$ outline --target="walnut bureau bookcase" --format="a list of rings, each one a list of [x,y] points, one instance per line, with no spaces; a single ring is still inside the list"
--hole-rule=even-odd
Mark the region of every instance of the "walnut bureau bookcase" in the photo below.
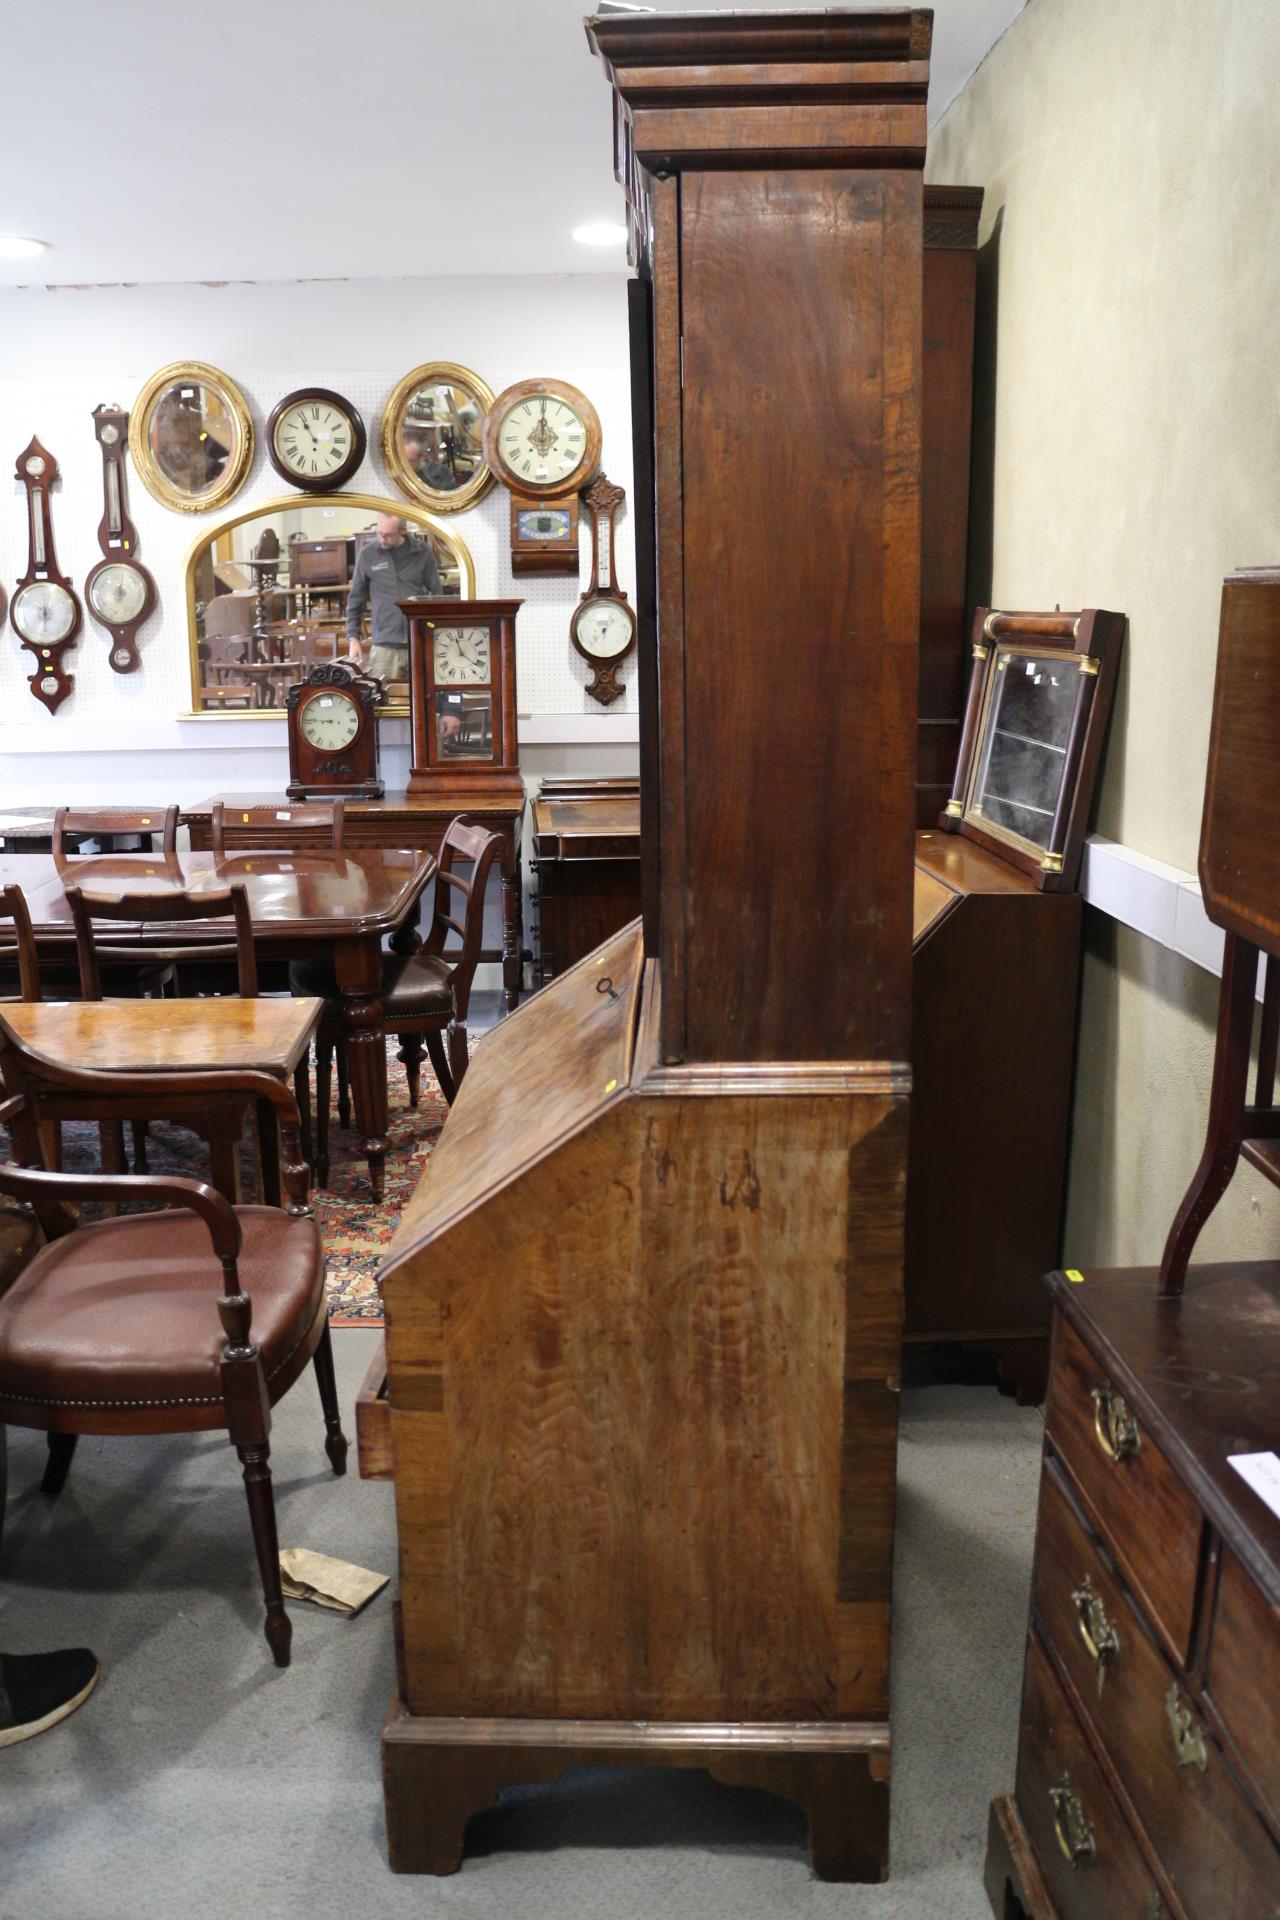
[[[790,1797],[806,1810],[814,1870],[828,1879],[879,1880],[888,1867],[890,1617],[906,1164],[920,522],[922,180],[931,14],[907,11],[600,16],[587,29],[613,86],[618,168],[630,205],[641,707],[643,916],[518,1010],[482,1044],[382,1267],[387,1374],[361,1409],[374,1469],[393,1473],[399,1536],[399,1690],[382,1737],[392,1865],[444,1873],[460,1863],[466,1818],[508,1786],[586,1763],[688,1765]]]

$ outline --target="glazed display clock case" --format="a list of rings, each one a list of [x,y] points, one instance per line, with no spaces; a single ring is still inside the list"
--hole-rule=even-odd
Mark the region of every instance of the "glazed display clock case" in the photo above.
[[[407,790],[410,795],[448,790],[458,795],[460,808],[524,794],[518,767],[515,630],[520,600],[470,600],[418,598],[398,603],[409,622],[412,765]]]
[[[618,164],[630,209],[637,655],[644,807],[641,918],[525,1004],[480,1046],[380,1271],[387,1318],[385,1374],[361,1398],[365,1469],[394,1479],[400,1554],[399,1685],[382,1736],[390,1859],[399,1870],[452,1871],[460,1862],[467,1818],[506,1787],[588,1764],[688,1766],[789,1797],[806,1810],[814,1871],[831,1880],[880,1880],[887,1870],[890,1756],[889,1665],[906,1161],[920,543],[923,165],[931,15],[909,12],[609,14],[587,24],[613,88]],[[778,487],[778,416],[758,395],[786,393],[788,486]],[[847,991],[813,991],[836,951]],[[779,699],[778,631],[788,633],[786,700]]]

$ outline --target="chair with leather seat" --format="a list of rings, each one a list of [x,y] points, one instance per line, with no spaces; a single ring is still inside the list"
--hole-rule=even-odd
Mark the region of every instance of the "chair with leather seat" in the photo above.
[[[426,941],[414,952],[385,954],[381,986],[382,1030],[399,1038],[398,1057],[405,1066],[410,1106],[416,1109],[420,1098],[420,1071],[424,1042],[445,1099],[451,1106],[470,1059],[467,1023],[470,991],[483,946],[484,908],[489,877],[502,840],[464,815],[456,816],[443,835],[438,855],[432,924]],[[340,1013],[334,1002],[332,982],[305,962],[290,969],[294,992],[319,994],[328,1000],[317,1041],[316,1103],[321,1110],[328,1104],[329,1058],[340,1028]],[[451,935],[459,944],[448,946]]]
[[[271,1410],[311,1361],[315,1367],[332,1470],[344,1474],[348,1442],[341,1429],[327,1315],[323,1248],[308,1198],[308,1170],[299,1152],[298,1111],[289,1090],[264,1073],[206,1075],[245,1097],[271,1101],[281,1117],[288,1208],[233,1205],[204,1182],[165,1176],[66,1175],[13,1164],[0,1165],[0,1193],[31,1206],[47,1241],[0,1299],[0,1424],[44,1430],[51,1438],[46,1490],[60,1489],[78,1434],[144,1434],[226,1430],[240,1458],[265,1604],[265,1633],[277,1666],[289,1663],[291,1628],[283,1603],[270,1460]],[[163,1094],[159,1076],[80,1072],[66,1074],[68,1084],[144,1101]],[[69,1202],[142,1202],[163,1208],[80,1226]],[[31,1137],[15,1124],[24,1100],[13,1095],[0,1108],[17,1141]]]

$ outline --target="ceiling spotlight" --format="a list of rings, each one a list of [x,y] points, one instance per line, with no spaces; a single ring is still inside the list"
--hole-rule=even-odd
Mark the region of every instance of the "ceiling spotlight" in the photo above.
[[[577,242],[586,246],[605,247],[623,244],[627,237],[627,229],[618,223],[602,221],[584,224],[572,230],[572,238]]]
[[[6,235],[0,235],[0,259],[24,259],[34,257],[50,249],[48,242],[32,238]]]

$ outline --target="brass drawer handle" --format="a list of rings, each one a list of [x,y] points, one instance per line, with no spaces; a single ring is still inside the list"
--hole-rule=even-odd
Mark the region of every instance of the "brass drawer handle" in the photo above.
[[[1196,1725],[1190,1708],[1182,1706],[1178,1684],[1174,1682],[1165,1700],[1166,1709],[1179,1766],[1184,1767],[1194,1766],[1203,1772],[1207,1770],[1207,1750],[1203,1730]]]
[[[1141,1445],[1141,1435],[1137,1423],[1122,1397],[1114,1391],[1109,1381],[1092,1389],[1095,1431],[1100,1447],[1111,1460],[1118,1461],[1138,1453]]]
[[[1060,1850],[1073,1868],[1088,1866],[1096,1858],[1097,1848],[1093,1830],[1080,1800],[1072,1788],[1068,1774],[1064,1772],[1060,1785],[1048,1791],[1054,1810],[1054,1827]]]
[[[1108,1664],[1117,1660],[1121,1650],[1118,1636],[1106,1613],[1102,1598],[1093,1590],[1090,1578],[1086,1575],[1082,1585],[1073,1590],[1071,1597],[1076,1610],[1079,1633],[1088,1653],[1097,1666],[1100,1687]]]

